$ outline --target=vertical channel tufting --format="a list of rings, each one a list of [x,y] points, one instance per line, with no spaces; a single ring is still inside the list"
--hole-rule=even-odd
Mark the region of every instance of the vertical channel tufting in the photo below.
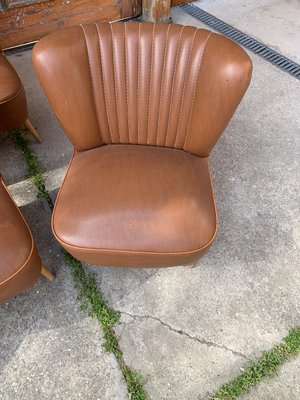
[[[140,87],[140,74],[141,50],[141,45],[140,41],[141,33],[141,23],[139,23],[138,36],[138,41],[137,60],[137,139],[136,143],[139,144],[139,132],[140,126],[139,128],[140,116],[140,105],[139,101]]]
[[[125,21],[124,26],[124,42],[125,62],[125,83],[126,89],[125,87],[126,93],[126,105],[127,121],[128,141],[129,144],[130,142],[130,122],[129,107],[128,88],[128,68],[127,41],[127,24]]]
[[[152,40],[155,28],[155,24],[141,24],[141,28],[139,38],[139,53],[138,96],[138,105],[139,109],[138,118],[139,122],[138,127],[138,134],[139,144],[143,144],[147,143],[148,115],[150,84],[151,59],[152,51]]]
[[[125,53],[124,40],[124,29],[122,24],[111,24],[111,29],[113,54],[114,78],[115,89],[116,97],[117,117],[120,141],[120,143],[129,143],[128,124],[127,120],[128,118],[127,102],[126,83],[126,68],[124,68]]]
[[[184,28],[184,26],[183,25],[180,31],[179,36],[180,37],[176,36],[174,42],[176,45],[176,55],[175,60],[173,64],[173,68],[170,71],[172,76],[171,81],[172,82],[171,87],[171,91],[168,104],[169,106],[167,112],[167,116],[168,116],[167,120],[166,137],[165,142],[165,146],[171,146],[171,144],[168,139],[169,135],[170,123],[170,112],[171,114],[173,96],[175,83],[175,73],[177,66],[178,59],[182,33]]]
[[[194,43],[195,37],[198,31],[196,29],[193,35],[191,43],[187,62],[185,69],[184,81],[183,86],[181,99],[179,111],[178,115],[178,119],[176,133],[175,138],[173,144],[174,147],[179,147],[177,146],[178,136],[180,129],[179,129],[182,113],[184,100],[185,100],[188,75],[191,57],[192,52]],[[167,144],[167,139],[166,142]]]
[[[76,150],[81,151],[111,143],[137,144],[177,148],[201,156],[207,156],[224,130],[243,96],[250,81],[252,69],[252,63],[245,51],[232,41],[219,35],[206,30],[170,24],[158,24],[129,22],[125,23],[118,22],[113,24],[99,23],[71,27],[60,32],[54,32],[35,47],[33,54],[34,63],[51,104],[64,129],[70,138]],[[63,87],[62,91],[57,91],[55,87]]]
[[[163,144],[163,135],[160,135],[160,121],[161,117],[162,101],[164,90],[164,85],[167,79],[165,75],[166,75],[166,62],[168,50],[168,42],[169,38],[170,24],[168,24],[168,27],[166,35],[164,52],[163,59],[163,64],[161,76],[161,83],[159,99],[158,114],[157,125],[156,142],[156,146],[162,146]],[[167,69],[167,73],[168,75],[168,71]]]
[[[106,105],[107,117],[109,124],[112,143],[119,143],[120,141],[117,117],[117,106],[115,93],[114,80],[113,54],[112,43],[112,38],[111,33],[110,24],[103,24],[99,23],[97,26],[99,38],[99,42],[101,62],[103,78],[104,93],[106,101]]]
[[[191,27],[186,27],[182,34],[176,69],[174,73],[174,83],[168,119],[168,125],[165,146],[174,148],[177,134],[177,140],[176,147],[181,148],[185,140],[181,138],[186,135],[186,127],[183,123],[186,119],[186,113],[189,114],[189,111],[192,106],[192,95],[193,91],[189,89],[197,84],[198,75],[194,72],[197,70],[196,66],[201,54],[201,50],[203,47],[203,38],[209,33],[205,31],[200,34],[200,41],[197,41],[197,47],[193,45],[197,36],[198,31]]]
[[[139,26],[135,23],[126,23],[126,33],[127,75],[127,82],[128,104],[128,119],[130,122],[128,127],[129,131],[129,143],[134,144],[138,143],[137,142],[138,116],[137,85],[137,79],[138,73],[137,69],[138,65],[138,32]]]
[[[155,145],[169,147],[184,148],[186,143],[186,137],[192,116],[192,112],[203,52],[210,33],[205,30],[198,30],[192,27],[166,24],[119,23],[109,24],[99,23],[82,27],[84,33],[90,69],[91,82],[98,124],[104,143],[122,143]]]
[[[148,128],[147,126],[148,134],[148,145],[156,145],[157,139],[157,134],[159,123],[159,119],[160,113],[159,113],[161,102],[161,87],[163,83],[163,78],[165,70],[165,65],[168,43],[169,33],[171,25],[169,23],[166,30],[165,25],[157,24],[156,23],[155,32],[153,47],[152,72],[152,76],[150,88],[151,94],[151,101],[149,104],[149,111]]]
[[[102,60],[101,39],[98,25],[96,24],[97,33],[98,39],[99,50],[100,66],[100,72],[102,79],[101,81],[102,85],[102,93],[99,85],[99,91],[102,96],[103,92],[103,96],[105,105],[105,112],[107,123],[109,136],[108,138],[106,134],[106,138],[103,137],[104,140],[106,140],[106,143],[112,143],[113,141],[111,130],[109,115],[108,110],[108,103],[106,89],[106,84],[104,77],[103,64]]]
[[[117,75],[116,67],[115,54],[115,40],[113,32],[112,24],[110,24],[111,41],[112,49],[112,57],[113,77],[113,84],[115,97],[116,111],[116,120],[117,132],[119,136],[119,142],[122,143],[122,136],[120,130],[119,118],[118,95]]]

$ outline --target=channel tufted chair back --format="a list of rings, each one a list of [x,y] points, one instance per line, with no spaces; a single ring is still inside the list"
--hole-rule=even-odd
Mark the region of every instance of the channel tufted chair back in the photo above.
[[[130,22],[113,24],[103,23],[90,24],[58,31],[43,39],[34,47],[33,58],[35,70],[53,109],[74,146],[74,154],[56,202],[52,218],[52,228],[55,236],[62,246],[75,257],[85,262],[101,265],[139,267],[163,267],[195,263],[213,243],[217,227],[217,218],[209,170],[208,155],[226,126],[248,87],[252,66],[248,56],[237,44],[217,34],[187,26]]]
[[[63,34],[52,35],[42,41],[35,49],[34,56],[38,75],[55,112],[63,127],[77,150],[84,150],[106,144],[115,143],[160,146],[182,149],[200,156],[208,155],[224,129],[240,101],[248,85],[251,70],[249,57],[233,42],[209,31],[188,26],[128,22],[111,24],[105,23],[92,24],[65,30]]]

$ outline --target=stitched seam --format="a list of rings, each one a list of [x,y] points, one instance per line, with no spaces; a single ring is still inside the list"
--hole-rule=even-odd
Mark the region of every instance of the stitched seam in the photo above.
[[[127,113],[128,133],[128,139],[129,143],[131,143],[130,138],[130,127],[129,108],[129,104],[128,85],[128,64],[127,45],[127,24],[125,21],[124,26],[124,38],[125,58],[125,76],[126,96],[126,101]]]
[[[6,99],[0,102],[0,105],[7,103],[10,101],[14,100],[20,93],[22,89],[22,85],[20,80],[19,85],[19,87],[16,93],[16,94],[13,95],[13,96]]]
[[[184,83],[181,102],[179,116],[178,121],[176,134],[174,143],[174,147],[176,147],[177,139],[178,139],[179,129],[180,124],[182,115],[182,111],[184,100],[186,87],[188,72],[192,52],[195,38],[195,37],[198,30],[197,28],[194,33],[191,45],[189,54],[188,61],[186,65],[186,69]]]
[[[100,34],[99,29],[97,24],[95,24],[97,29],[99,46],[100,56],[100,60],[101,70],[102,80],[104,95],[104,100],[105,104],[106,114],[108,125],[110,139],[110,143],[112,143],[112,137],[111,132],[110,121],[108,113],[107,98],[106,90],[104,78],[104,71],[102,57],[102,50]]]
[[[138,55],[137,75],[137,142],[139,145],[139,90],[140,82],[139,84],[140,74],[140,56],[141,58],[140,49],[140,39],[141,23],[139,23],[138,43]]]
[[[83,32],[85,41],[85,44],[87,52],[89,68],[89,72],[91,85],[93,98],[95,111],[98,127],[100,134],[101,136],[100,122],[99,122],[100,120],[98,111],[96,103],[95,88],[93,80],[93,78],[91,66],[91,61],[89,51],[88,49],[87,38],[85,30],[82,24],[80,24],[80,26]]]
[[[151,86],[152,82],[153,64],[154,46],[154,35],[156,24],[154,24],[153,27],[152,35],[151,54],[150,69],[149,88],[149,94],[148,109],[147,128],[146,143],[149,144],[149,128],[150,114],[151,96]]]
[[[210,32],[207,37],[204,44],[201,54],[197,71],[194,89],[193,92],[193,98],[190,113],[189,120],[187,128],[187,132],[183,148],[183,150],[186,146],[187,140],[188,140],[190,127],[192,114],[193,109],[195,100],[196,90],[198,82],[200,72],[203,58],[204,52],[205,50],[209,39],[212,34],[212,32]]]
[[[168,118],[167,131],[165,141],[165,145],[166,147],[169,131],[170,119],[170,115],[173,102],[173,95],[175,83],[176,72],[179,55],[179,50],[181,42],[182,34],[184,29],[184,25],[181,30],[179,38],[177,44],[177,48],[176,55],[175,64],[173,72],[172,85],[170,102],[169,109]]]
[[[113,68],[114,85],[115,97],[116,108],[117,116],[117,120],[119,139],[120,143],[122,143],[121,136],[120,128],[119,123],[119,117],[118,98],[118,94],[117,85],[116,74],[115,55],[114,41],[114,37],[112,28],[112,24],[109,24],[110,26],[111,33],[112,49]]]
[[[167,47],[169,36],[170,24],[169,24],[167,29],[165,45],[164,54],[163,67],[161,77],[160,99],[159,103],[158,118],[157,128],[156,141],[156,145],[158,145],[159,132],[160,128],[161,107],[162,95],[162,89],[164,81],[165,66],[166,62]]]

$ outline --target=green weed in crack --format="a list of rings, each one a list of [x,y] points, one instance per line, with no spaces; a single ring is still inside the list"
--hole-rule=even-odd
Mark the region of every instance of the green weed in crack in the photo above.
[[[248,392],[250,388],[256,385],[264,379],[275,375],[281,365],[289,359],[299,354],[300,352],[300,327],[298,327],[290,330],[288,335],[284,338],[282,343],[276,344],[271,350],[264,352],[260,358],[252,363],[249,367],[245,368],[244,372],[239,376],[233,379],[231,382],[224,384],[210,400],[234,400]]]
[[[99,324],[103,332],[104,340],[104,347],[107,352],[113,353],[123,374],[131,400],[148,400],[144,389],[144,380],[141,376],[126,365],[114,329],[114,325],[119,322],[120,312],[107,307],[105,302],[97,286],[94,275],[86,273],[79,261],[62,249],[66,266],[70,269],[74,283],[78,291],[78,298],[83,309],[92,317],[97,318]],[[29,147],[29,140],[25,138],[23,134],[26,133],[26,128],[20,127],[9,132],[9,135],[14,144],[22,153],[28,169],[28,174],[36,188],[38,193],[38,197],[46,199],[51,210],[53,209],[52,201],[48,192],[45,186],[44,178],[39,168],[38,160],[36,156]]]
[[[132,400],[147,400],[147,397],[143,388],[145,382],[139,374],[129,368],[124,362],[123,355],[118,342],[118,339],[114,331],[114,326],[119,320],[120,316],[120,312],[114,310],[107,307],[103,298],[97,287],[95,277],[91,274],[87,274],[82,267],[80,262],[64,250],[64,257],[66,265],[70,268],[74,281],[79,293],[78,297],[81,303],[82,308],[86,310],[90,316],[97,318],[98,322],[102,329],[104,338],[104,346],[105,350],[114,354],[117,360],[126,382],[128,390]]]
[[[25,161],[28,169],[28,174],[36,188],[38,197],[47,201],[51,210],[53,210],[53,203],[51,198],[48,192],[45,187],[44,177],[39,169],[38,160],[36,156],[29,147],[29,141],[24,135],[28,130],[24,127],[20,127],[9,131],[9,136],[16,148],[22,152]]]

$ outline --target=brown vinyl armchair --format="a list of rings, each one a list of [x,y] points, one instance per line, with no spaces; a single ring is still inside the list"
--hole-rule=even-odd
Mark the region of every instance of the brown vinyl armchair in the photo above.
[[[40,40],[33,50],[33,60],[36,73],[53,109],[74,147],[74,153],[56,202],[52,220],[53,233],[64,248],[75,257],[85,262],[102,265],[138,267],[165,267],[195,263],[212,243],[216,234],[217,218],[209,170],[208,156],[244,95],[251,77],[252,65],[248,55],[234,42],[210,31],[187,26],[130,22],[88,24],[56,32]]]
[[[13,200],[0,175],[0,268],[0,304],[8,300],[32,286],[40,276],[42,274],[50,280],[54,279],[52,273],[43,266],[39,256],[30,230],[23,216]]]
[[[5,56],[0,46],[0,132],[16,128],[21,125],[25,125],[35,139],[40,142],[40,138],[38,133],[33,126],[28,117],[28,112],[26,96],[22,83],[17,73],[12,65]]]

